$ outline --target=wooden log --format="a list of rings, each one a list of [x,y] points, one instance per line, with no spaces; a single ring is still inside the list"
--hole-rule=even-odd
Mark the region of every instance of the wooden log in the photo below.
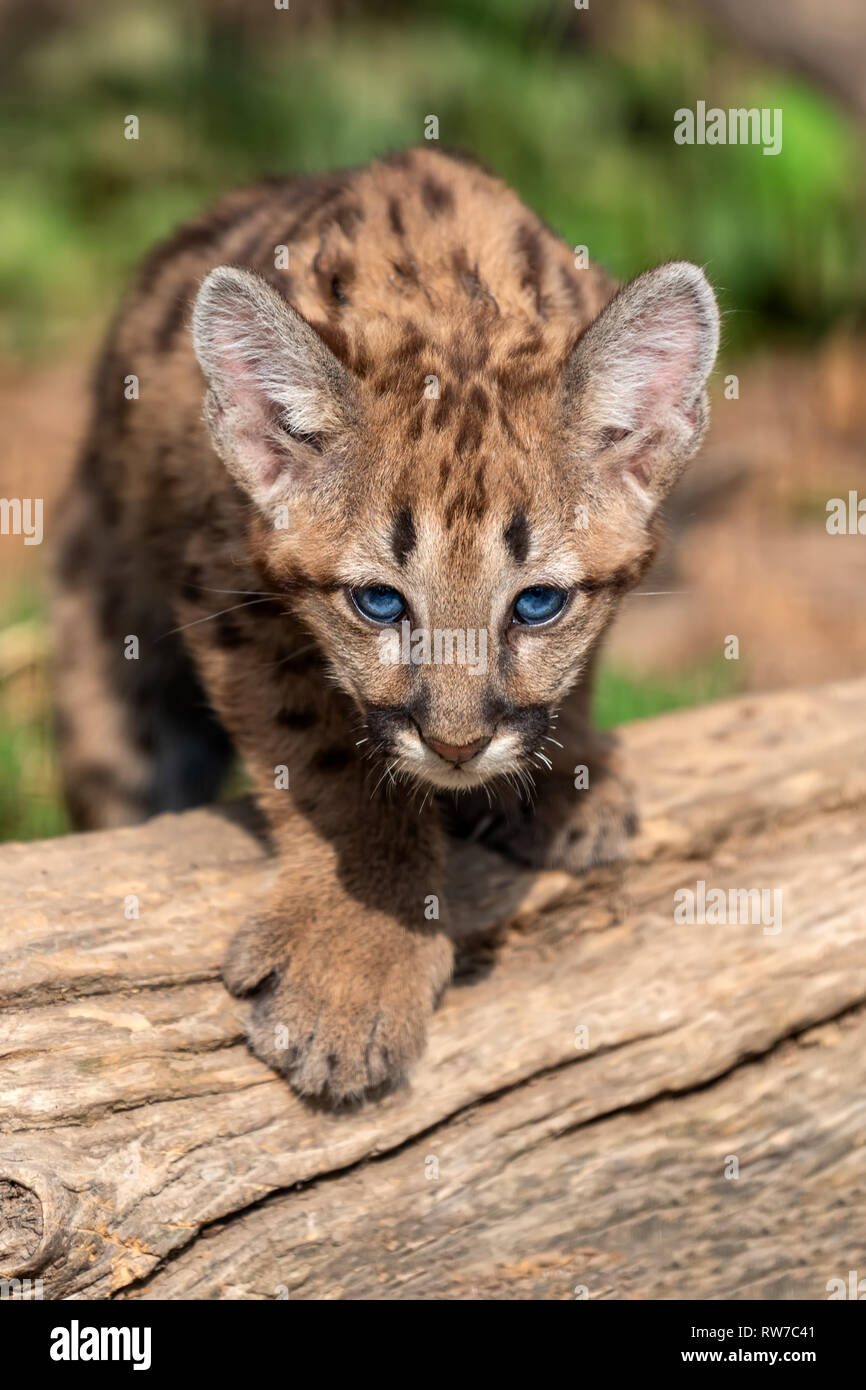
[[[563,874],[529,875],[474,845],[455,845],[451,868],[461,969],[433,1022],[429,1047],[405,1089],[341,1115],[302,1102],[243,1045],[244,1003],[229,998],[218,977],[220,959],[236,922],[264,896],[273,867],[247,807],[221,807],[161,818],[140,828],[0,848],[3,967],[0,976],[0,1275],[42,1279],[46,1298],[552,1298],[595,1297],[826,1297],[827,1281],[859,1266],[866,1236],[866,1046],[866,725],[864,680],[814,690],[733,701],[629,726],[621,735],[641,787],[643,822],[634,865],[573,879]],[[747,923],[688,925],[674,920],[674,893],[697,884],[781,893],[781,931]],[[141,916],[128,921],[123,906],[134,893]]]

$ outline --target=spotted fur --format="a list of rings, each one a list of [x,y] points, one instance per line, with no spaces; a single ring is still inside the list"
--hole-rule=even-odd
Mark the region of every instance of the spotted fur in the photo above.
[[[348,1097],[397,1080],[422,1051],[428,1016],[450,975],[443,828],[475,827],[481,798],[490,841],[527,862],[579,869],[623,854],[635,820],[608,743],[592,731],[589,715],[593,658],[620,599],[642,576],[659,541],[658,505],[699,442],[707,415],[704,388],[718,342],[715,302],[701,271],[682,262],[658,268],[619,292],[600,268],[575,269],[571,251],[503,183],[469,160],[424,147],[346,173],[272,182],[233,194],[151,254],[111,332],[96,376],[93,420],[70,498],[58,565],[59,721],[69,802],[80,825],[118,824],[214,798],[234,748],[243,755],[270,820],[280,864],[279,884],[265,916],[241,928],[224,967],[230,989],[253,995],[250,1043],[303,1092]],[[382,583],[405,594],[414,628],[486,633],[487,667],[383,662],[380,631],[351,601],[355,588]],[[515,595],[542,583],[568,590],[562,615],[537,630],[512,621]],[[590,793],[573,790],[575,764],[590,766]],[[123,656],[128,634],[139,638],[138,660]],[[139,379],[138,400],[123,393],[131,373]]]

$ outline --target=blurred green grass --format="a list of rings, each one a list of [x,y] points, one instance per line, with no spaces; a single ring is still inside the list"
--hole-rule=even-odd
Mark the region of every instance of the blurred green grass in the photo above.
[[[594,708],[596,722],[600,728],[607,729],[638,719],[643,719],[735,695],[745,686],[745,675],[738,663],[720,659],[710,662],[704,662],[665,677],[636,675],[603,663],[599,669]]]
[[[0,840],[36,840],[63,834],[70,828],[65,808],[53,782],[53,738],[44,713],[38,712],[28,717],[0,721]]]
[[[44,657],[47,620],[45,599],[40,587],[28,586],[17,589],[6,602],[0,627],[0,656],[4,655],[3,639],[23,635],[25,648],[32,644],[32,661],[24,654],[21,662],[7,663],[15,672],[0,678],[0,839],[33,840],[64,833],[70,826],[59,792],[57,762],[51,721],[48,665]]]

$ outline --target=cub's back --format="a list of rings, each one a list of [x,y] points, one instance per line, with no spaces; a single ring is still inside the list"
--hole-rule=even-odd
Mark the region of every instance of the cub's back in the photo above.
[[[193,351],[190,321],[194,299],[207,271],[220,264],[245,266],[259,273],[304,315],[339,359],[382,401],[386,419],[415,409],[428,372],[441,377],[450,402],[465,397],[468,380],[495,376],[502,392],[519,395],[523,380],[553,380],[576,339],[612,295],[615,285],[599,267],[576,270],[571,249],[523,205],[511,188],[469,159],[422,146],[347,172],[274,180],[230,193],[201,217],[181,227],[146,259],[109,334],[97,372],[90,434],[80,461],[72,512],[96,506],[112,545],[142,555],[156,579],[174,569],[191,528],[211,527],[230,543],[247,510],[213,451],[202,418],[203,381]]]
[[[551,358],[560,358],[610,297],[615,285],[600,267],[575,270],[571,249],[523,205],[511,188],[470,160],[423,146],[344,173],[268,182],[230,194],[159,246],[144,263],[111,335],[100,370],[98,410],[127,427],[187,432],[200,413],[201,379],[193,355],[189,325],[193,301],[205,274],[216,265],[231,264],[253,269],[281,292],[312,324],[335,354],[360,377],[393,376],[395,355],[408,330],[445,345],[486,334],[503,360],[529,327],[542,335]],[[142,383],[135,411],[128,410],[121,383],[132,373]]]

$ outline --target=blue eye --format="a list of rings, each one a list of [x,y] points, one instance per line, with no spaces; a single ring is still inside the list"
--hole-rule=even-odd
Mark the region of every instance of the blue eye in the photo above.
[[[400,618],[406,611],[406,604],[404,598],[397,590],[385,585],[373,585],[350,590],[351,597],[355,605],[364,616],[374,621],[382,623],[391,623]]]
[[[514,605],[514,614],[517,622],[534,625],[545,623],[557,615],[563,609],[567,596],[567,591],[543,586],[535,586],[522,591],[518,596]]]

